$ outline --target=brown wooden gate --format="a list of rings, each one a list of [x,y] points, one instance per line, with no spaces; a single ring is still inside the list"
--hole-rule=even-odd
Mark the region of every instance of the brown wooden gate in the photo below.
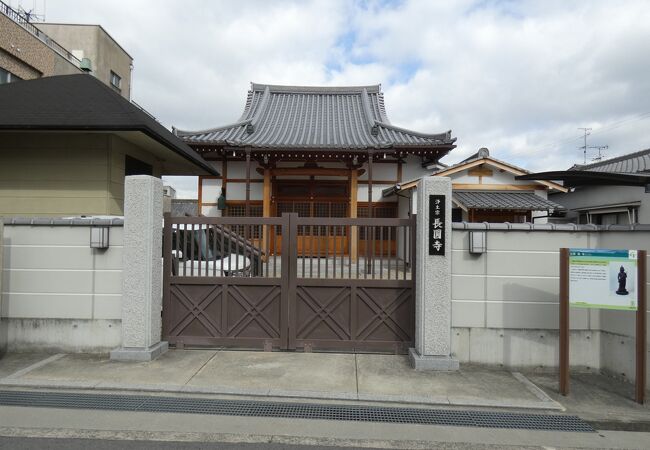
[[[316,351],[321,350],[354,351],[406,352],[414,338],[414,245],[415,217],[406,219],[306,218],[293,213],[274,218],[210,217],[165,217],[164,246],[163,336],[173,345]],[[325,241],[324,248],[313,248],[299,256],[296,241],[305,237],[319,236],[316,242]],[[273,252],[277,237],[281,237],[281,252]],[[335,239],[329,244],[328,239],[347,235],[347,240]]]

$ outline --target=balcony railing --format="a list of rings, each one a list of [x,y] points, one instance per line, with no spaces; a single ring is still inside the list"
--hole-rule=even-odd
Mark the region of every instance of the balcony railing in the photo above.
[[[8,5],[0,0],[0,12],[12,20],[52,49],[61,56],[67,60],[78,68],[81,68],[81,61],[66,49],[43,32],[30,22],[30,20],[28,16],[12,8]]]

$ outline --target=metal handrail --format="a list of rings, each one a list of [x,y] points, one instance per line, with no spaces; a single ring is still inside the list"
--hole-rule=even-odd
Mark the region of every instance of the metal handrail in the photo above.
[[[152,114],[139,104],[133,100],[131,100],[131,104],[132,104],[135,106],[148,116],[157,122],[160,123],[158,119]]]
[[[70,52],[31,23],[28,16],[22,14],[0,0],[0,12],[29,32],[70,62],[78,68],[81,68],[81,60],[79,59]]]

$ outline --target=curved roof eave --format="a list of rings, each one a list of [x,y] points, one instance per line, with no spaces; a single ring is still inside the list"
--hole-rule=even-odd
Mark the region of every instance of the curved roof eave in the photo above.
[[[223,126],[198,131],[174,130],[176,135],[191,143],[216,146],[229,145],[262,148],[307,148],[336,149],[357,148],[361,149],[422,148],[437,146],[452,146],[457,139],[451,136],[451,130],[440,133],[425,133],[407,129],[391,124],[386,114],[380,85],[338,87],[318,86],[286,86],[252,83],[248,93],[242,117],[247,119]],[[308,139],[301,141],[276,139],[277,133],[269,133],[268,128],[283,130],[282,136],[296,135],[286,131],[295,127],[295,123],[288,123],[297,113],[298,103],[302,112],[305,101],[308,109],[321,118],[298,121],[300,125],[310,132],[300,134]],[[279,102],[270,98],[273,94],[289,95],[290,100]],[[359,100],[340,99],[336,95],[356,95]],[[342,142],[330,141],[330,136],[345,136]],[[339,117],[338,125],[334,127],[332,117]],[[304,96],[303,100],[295,100],[296,96]],[[261,135],[255,135],[258,129],[263,130]],[[295,108],[288,112],[283,108]],[[346,118],[341,125],[340,117]],[[322,139],[327,134],[326,144]],[[320,139],[313,138],[321,133]],[[237,128],[246,126],[245,130]]]

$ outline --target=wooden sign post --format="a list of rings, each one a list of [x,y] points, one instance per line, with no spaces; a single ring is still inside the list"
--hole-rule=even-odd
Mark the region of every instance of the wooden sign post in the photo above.
[[[647,255],[645,250],[638,251],[638,296],[638,304],[636,318],[636,380],[635,399],[638,403],[643,404],[645,400],[646,376],[647,338],[647,281],[646,276],[647,272],[646,267]]]
[[[560,345],[559,354],[560,380],[559,378],[560,393],[565,396],[569,394],[569,332],[570,328],[569,321],[569,252],[568,248],[560,248],[560,283],[559,322]]]
[[[607,305],[607,299],[600,302],[583,302],[580,297],[572,298],[576,293],[570,293],[570,249],[561,247],[560,252],[559,321],[560,331],[559,368],[559,389],[561,394],[565,396],[569,394],[569,337],[570,325],[569,320],[570,302],[578,306],[592,308],[605,308],[634,310],[630,307]],[[635,399],[637,403],[643,404],[645,400],[647,340],[647,325],[646,321],[647,309],[647,285],[646,270],[647,252],[639,249],[636,253],[636,293],[637,297],[636,306],[636,368]],[[603,252],[620,253],[620,251],[611,250],[583,249],[574,249],[575,253],[593,257],[592,253]],[[599,278],[598,269],[602,272],[603,268],[586,268],[580,275],[593,276],[595,280],[602,282],[605,278]],[[626,294],[625,285],[626,274],[616,293]],[[620,271],[625,273],[622,265]]]

